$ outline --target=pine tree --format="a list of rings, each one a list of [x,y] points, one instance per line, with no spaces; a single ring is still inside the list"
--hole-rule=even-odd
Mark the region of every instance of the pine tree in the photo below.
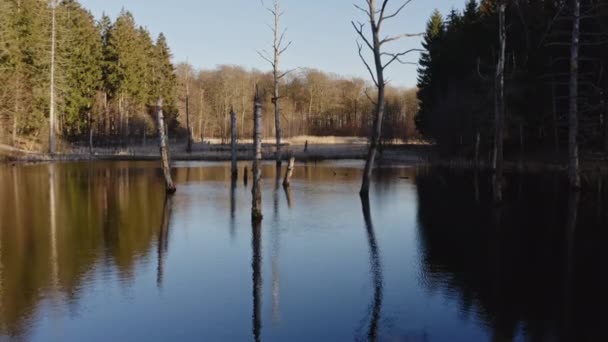
[[[64,70],[61,95],[62,101],[58,111],[64,115],[64,133],[69,136],[80,135],[87,131],[89,127],[88,117],[93,109],[96,93],[101,88],[102,74],[101,62],[102,58],[102,47],[101,34],[91,14],[80,6],[76,0],[65,0],[60,5],[59,10],[61,14],[59,21],[58,54],[62,61],[61,69]]]
[[[433,104],[439,95],[439,78],[441,74],[440,65],[441,60],[440,50],[441,41],[444,34],[444,26],[443,17],[439,11],[435,10],[427,24],[426,31],[422,45],[426,52],[421,53],[420,66],[418,70],[418,97],[421,102],[420,109],[416,118],[416,123],[419,131],[424,135],[431,137],[433,136],[431,125],[433,108]]]

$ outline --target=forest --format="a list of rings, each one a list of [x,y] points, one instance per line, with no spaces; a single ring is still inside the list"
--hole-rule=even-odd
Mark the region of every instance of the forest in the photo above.
[[[263,93],[264,115],[271,116],[272,98],[272,73],[226,65],[209,70],[199,70],[186,63],[173,63],[169,44],[162,33],[154,39],[145,27],[139,26],[130,12],[123,10],[113,22],[106,14],[98,21],[77,0],[61,0],[54,6],[38,0],[1,0],[0,5],[0,142],[27,150],[48,151],[49,119],[51,108],[50,90],[52,86],[59,146],[86,142],[90,132],[97,146],[138,144],[145,143],[147,137],[155,137],[154,105],[160,96],[164,99],[164,112],[170,136],[186,138],[189,127],[194,141],[214,138],[225,142],[229,137],[229,113],[232,108],[237,114],[238,138],[251,137],[252,100],[254,85],[258,83]],[[375,92],[364,79],[342,77],[317,70],[304,68],[295,70],[281,81],[284,127],[284,136],[313,135],[363,136],[369,131],[372,106],[366,95]],[[403,139],[416,135],[414,119],[418,107],[415,90],[394,87],[387,94],[386,137]],[[264,120],[263,136],[272,136],[274,128],[271,118]]]
[[[496,4],[501,1],[485,0],[468,0],[463,11],[453,10],[445,16],[436,11],[427,23],[423,45],[425,50],[420,61],[418,85],[419,89],[420,111],[416,121],[418,130],[426,137],[436,142],[448,154],[460,153],[472,158],[478,135],[482,150],[490,151],[494,140],[496,74],[499,51],[499,18]],[[505,114],[504,131],[505,153],[513,155],[532,155],[537,159],[542,152],[544,158],[564,156],[568,143],[571,64],[571,49],[574,1],[525,0],[521,1],[505,1],[506,47],[504,70],[504,102]],[[578,95],[575,100],[578,106],[578,144],[583,151],[608,151],[608,12],[608,0],[582,0],[580,11],[580,46],[578,62]]]

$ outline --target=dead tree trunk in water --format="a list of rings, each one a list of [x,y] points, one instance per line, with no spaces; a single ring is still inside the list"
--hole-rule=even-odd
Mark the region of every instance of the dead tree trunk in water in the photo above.
[[[578,95],[579,59],[580,21],[580,0],[574,0],[574,9],[572,35],[570,63],[570,75],[569,116],[569,134],[568,157],[569,162],[568,173],[570,186],[574,189],[579,189],[581,185],[579,171],[578,138]]]
[[[253,135],[254,157],[252,169],[253,176],[252,199],[252,221],[261,221],[263,217],[262,212],[261,176],[261,172],[262,146],[262,110],[259,93],[256,86],[256,93],[254,99],[254,130]]]
[[[231,111],[231,152],[232,156],[231,171],[231,176],[233,180],[236,180],[238,176],[237,159],[237,144],[236,137],[237,139],[236,118],[236,114],[232,108]]]
[[[161,165],[163,172],[165,180],[166,188],[166,193],[172,194],[176,192],[176,189],[171,176],[171,172],[169,156],[166,133],[164,125],[164,117],[162,109],[163,101],[159,98],[157,106],[157,122],[159,138],[159,142],[161,158]]]
[[[496,72],[495,83],[495,139],[494,143],[493,168],[495,173],[493,183],[493,191],[494,199],[497,203],[502,201],[502,191],[503,173],[504,155],[503,153],[505,108],[504,95],[504,75],[506,47],[506,30],[505,17],[506,5],[505,0],[501,0],[498,5],[499,17],[499,55]]]
[[[290,185],[291,179],[295,165],[295,157],[291,157],[289,160],[288,166],[286,171],[283,183],[284,188],[285,187],[289,187]]]
[[[357,5],[355,7],[365,13],[370,24],[371,30],[371,41],[367,38],[363,32],[365,24],[358,22],[359,23],[351,22],[355,30],[368,48],[372,51],[374,57],[375,73],[365,59],[362,52],[364,46],[357,42],[359,55],[371,76],[377,88],[377,101],[373,103],[375,106],[373,128],[361,186],[360,195],[365,198],[369,196],[369,188],[372,171],[381,137],[382,125],[385,108],[385,92],[386,82],[384,76],[384,70],[395,61],[405,63],[400,59],[411,52],[422,51],[419,49],[412,49],[399,53],[392,53],[382,52],[382,46],[387,43],[395,41],[405,37],[419,36],[421,34],[403,34],[392,37],[380,38],[381,27],[384,21],[396,17],[411,0],[404,3],[394,12],[390,14],[385,12],[389,0],[384,0],[380,10],[377,10],[376,4],[376,0],[365,0],[366,5],[365,8]],[[384,56],[390,57],[388,62],[384,62],[382,58]]]
[[[290,47],[291,41],[284,45],[285,34],[286,30],[280,30],[280,18],[282,17],[283,13],[280,8],[279,0],[274,0],[274,4],[272,8],[268,7],[267,9],[273,16],[274,23],[271,27],[273,34],[273,53],[271,55],[265,51],[258,53],[263,59],[270,63],[273,69],[273,87],[274,85],[272,102],[274,106],[275,122],[276,150],[276,154],[275,155],[277,167],[281,167],[282,162],[281,153],[281,140],[280,101],[279,85],[281,79],[285,77],[290,72],[280,73],[280,56]]]

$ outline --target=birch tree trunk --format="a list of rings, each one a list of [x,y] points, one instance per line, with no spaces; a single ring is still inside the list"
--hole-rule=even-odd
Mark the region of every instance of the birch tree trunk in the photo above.
[[[236,114],[232,108],[231,113],[231,152],[232,156],[231,171],[231,176],[233,181],[237,179],[238,175],[237,160],[237,139]]]
[[[505,113],[504,92],[504,76],[506,45],[506,30],[505,17],[506,5],[505,0],[501,0],[498,5],[499,17],[499,56],[496,70],[495,85],[495,140],[494,145],[493,168],[495,172],[493,184],[493,194],[495,202],[502,202],[502,197],[503,168],[504,160],[503,148],[504,136],[504,117]]]
[[[49,127],[49,153],[53,155],[56,151],[56,134],[55,99],[55,65],[56,43],[56,8],[57,4],[56,0],[51,0],[52,24],[51,31],[51,54],[50,77],[50,104]]]
[[[164,116],[162,109],[163,101],[159,98],[157,106],[157,121],[159,140],[161,159],[161,165],[165,179],[166,191],[168,194],[172,194],[176,192],[176,188],[173,182],[171,175],[171,170],[169,157],[169,153],[167,143],[167,138],[165,133]]]
[[[263,219],[262,210],[261,177],[261,172],[260,165],[262,157],[262,109],[258,90],[256,89],[256,93],[254,99],[254,130],[253,135],[254,157],[252,169],[253,176],[252,199],[252,221],[260,221]]]
[[[569,116],[569,135],[568,158],[569,162],[568,173],[570,186],[574,189],[579,189],[581,185],[580,180],[579,168],[578,137],[578,96],[579,58],[580,21],[580,0],[574,0],[574,6],[573,22],[572,35],[570,65],[570,75]]]

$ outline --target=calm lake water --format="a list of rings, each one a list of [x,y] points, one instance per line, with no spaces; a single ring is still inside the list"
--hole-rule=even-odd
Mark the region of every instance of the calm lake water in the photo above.
[[[355,161],[297,165],[290,192],[276,187],[274,165],[264,165],[264,220],[260,226],[252,226],[250,219],[251,192],[241,178],[232,186],[228,163],[177,163],[174,173],[179,193],[166,201],[158,163],[112,163],[0,166],[0,341],[512,341],[608,341],[606,262],[608,258],[608,180],[589,180],[589,191],[579,196],[568,196],[559,175],[544,174],[508,177],[505,204],[500,208],[490,205],[490,178],[483,176],[406,168],[382,168],[376,172],[370,207],[361,204],[358,193],[362,164]]]

